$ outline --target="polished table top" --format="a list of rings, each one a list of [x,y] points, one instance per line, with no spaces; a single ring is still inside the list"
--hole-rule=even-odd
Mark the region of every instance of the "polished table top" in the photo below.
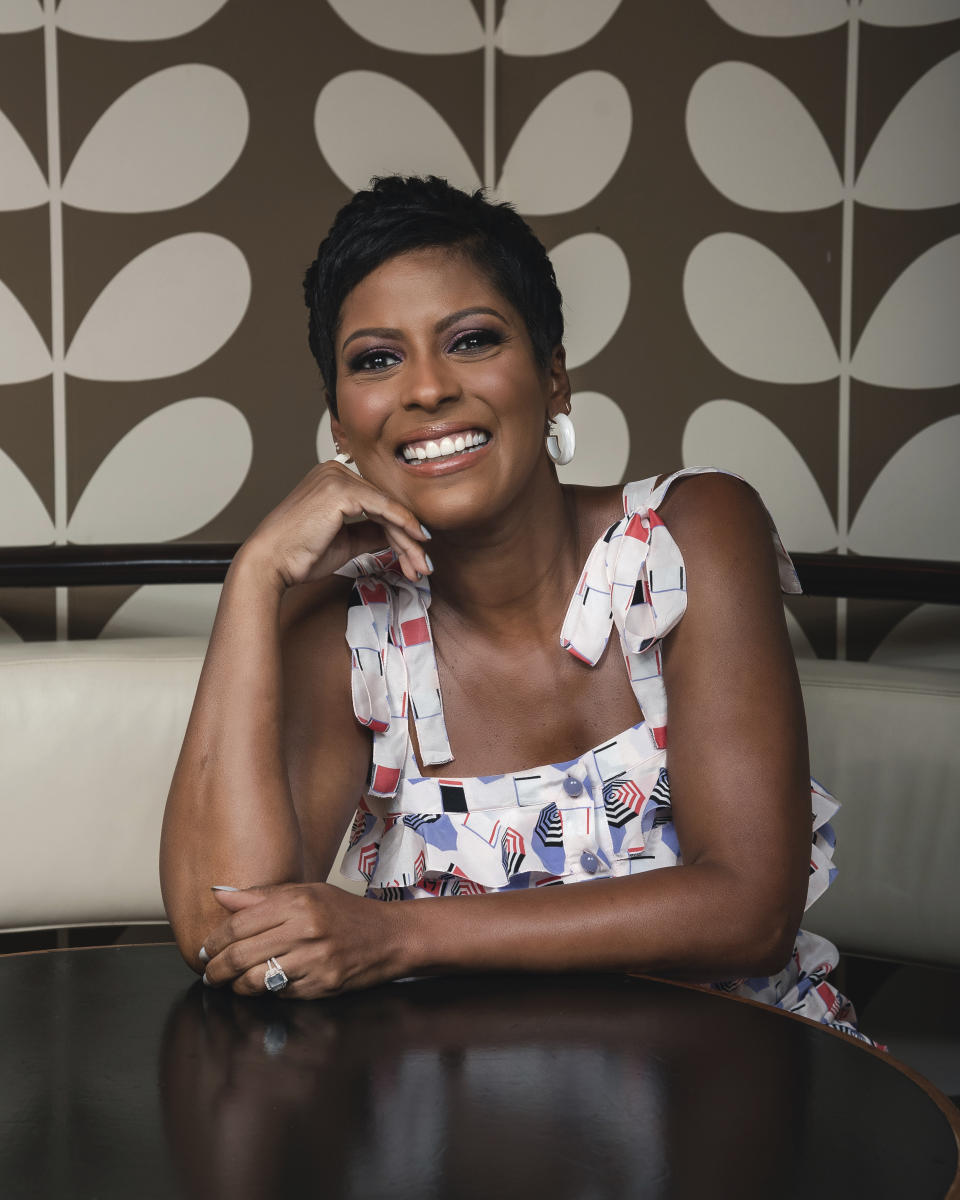
[[[173,947],[152,946],[54,952],[0,957],[0,1193],[6,1198],[217,1197],[463,1197],[657,1197],[891,1198],[909,1200],[959,1195],[956,1110],[884,1057],[799,1019],[688,987],[624,976],[464,977],[395,984],[326,1001],[243,1000],[196,984]]]

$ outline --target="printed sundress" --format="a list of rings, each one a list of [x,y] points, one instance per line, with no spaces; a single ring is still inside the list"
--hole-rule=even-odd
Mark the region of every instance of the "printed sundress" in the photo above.
[[[356,813],[340,872],[367,881],[367,896],[387,900],[470,894],[567,884],[645,872],[683,863],[672,815],[667,756],[667,699],[661,671],[661,640],[682,618],[687,603],[683,556],[657,512],[668,489],[679,478],[715,468],[681,469],[656,486],[656,477],[624,486],[622,518],[609,527],[590,552],[560,631],[560,647],[590,666],[598,664],[614,626],[643,720],[573,760],[475,778],[422,776],[408,731],[412,714],[423,764],[438,765],[452,762],[428,613],[431,596],[427,578],[414,583],[403,577],[393,550],[358,556],[337,572],[355,579],[345,634],[352,653],[351,688],[355,718],[374,733],[369,788]],[[714,982],[708,986],[783,1008],[860,1037],[852,1004],[826,979],[839,960],[836,948],[822,936],[799,930],[791,960],[774,976]],[[832,866],[835,838],[829,821],[840,806],[815,780],[811,780],[811,843],[807,908],[827,889],[837,870]],[[770,519],[783,592],[802,591],[793,566]]]

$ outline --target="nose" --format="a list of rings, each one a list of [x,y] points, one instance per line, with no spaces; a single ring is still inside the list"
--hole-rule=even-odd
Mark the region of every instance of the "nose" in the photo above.
[[[409,408],[419,408],[429,411],[434,411],[447,400],[456,399],[461,393],[460,384],[455,371],[442,355],[424,353],[408,359],[406,375],[405,406]]]

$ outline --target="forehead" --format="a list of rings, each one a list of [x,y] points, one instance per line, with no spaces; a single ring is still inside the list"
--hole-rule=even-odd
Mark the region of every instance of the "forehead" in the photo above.
[[[346,296],[340,311],[339,332],[347,337],[353,328],[371,326],[402,328],[420,321],[433,322],[452,312],[475,306],[493,306],[510,321],[520,320],[511,304],[467,252],[457,248],[438,247],[405,252],[388,259],[360,281]]]

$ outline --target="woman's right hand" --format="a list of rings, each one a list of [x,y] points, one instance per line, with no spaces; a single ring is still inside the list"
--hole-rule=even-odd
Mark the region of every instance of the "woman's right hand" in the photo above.
[[[261,523],[240,549],[238,557],[256,560],[281,591],[294,585],[328,577],[356,555],[390,547],[397,552],[402,573],[413,582],[433,569],[422,544],[429,536],[410,510],[337,461],[327,461],[315,467]]]

